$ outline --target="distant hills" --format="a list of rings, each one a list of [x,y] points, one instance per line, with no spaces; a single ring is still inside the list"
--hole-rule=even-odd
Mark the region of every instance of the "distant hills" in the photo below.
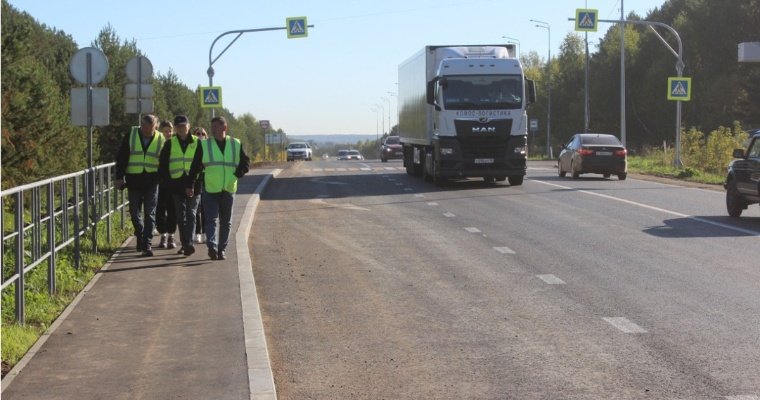
[[[331,145],[348,144],[352,145],[369,140],[375,141],[376,135],[350,134],[305,135],[291,134],[286,135],[290,141],[304,141],[324,145]]]

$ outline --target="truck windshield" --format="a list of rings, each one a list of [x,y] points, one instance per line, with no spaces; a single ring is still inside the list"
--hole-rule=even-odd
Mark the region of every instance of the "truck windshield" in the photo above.
[[[448,76],[443,84],[442,91],[444,108],[450,110],[482,110],[505,109],[521,109],[523,100],[522,79],[519,75],[513,75],[485,76],[480,75],[476,76]]]

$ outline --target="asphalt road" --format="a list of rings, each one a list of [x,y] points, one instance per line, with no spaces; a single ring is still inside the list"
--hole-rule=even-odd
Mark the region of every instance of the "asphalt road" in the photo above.
[[[558,177],[551,163],[531,163],[523,186],[493,185],[471,180],[439,188],[406,175],[400,161],[317,161],[296,163],[278,175],[261,198],[251,237],[253,265],[279,399],[707,399],[760,400],[760,207],[752,206],[739,221],[726,216],[723,191],[686,188],[630,178],[625,181],[584,174],[579,180]]]

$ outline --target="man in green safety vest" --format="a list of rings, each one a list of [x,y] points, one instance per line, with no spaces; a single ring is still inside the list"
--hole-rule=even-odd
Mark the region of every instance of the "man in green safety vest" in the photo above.
[[[159,173],[163,181],[171,192],[178,222],[181,247],[177,254],[183,254],[188,257],[195,252],[193,241],[193,235],[195,231],[196,217],[201,194],[201,181],[197,179],[192,179],[190,173],[192,165],[200,165],[202,154],[200,141],[197,136],[190,134],[190,125],[188,117],[184,115],[179,115],[174,118],[175,135],[165,144],[160,156]]]
[[[206,240],[209,257],[213,260],[226,260],[226,249],[231,228],[231,218],[234,195],[237,189],[237,181],[249,171],[249,159],[243,150],[240,140],[227,135],[227,123],[224,117],[219,116],[212,119],[211,125],[212,137],[201,142],[201,149],[202,153],[201,162],[204,174],[204,187],[201,200],[205,219]],[[190,176],[194,179],[200,171],[200,166],[191,166]],[[219,237],[216,236],[217,220],[219,220]]]
[[[129,134],[125,135],[116,158],[115,186],[120,189],[128,188],[129,208],[137,244],[137,250],[142,252],[142,256],[153,256],[151,241],[156,221],[156,210],[159,178],[158,171],[160,153],[165,140],[164,135],[157,130],[158,119],[154,115],[146,114],[141,119],[141,124],[132,128]]]

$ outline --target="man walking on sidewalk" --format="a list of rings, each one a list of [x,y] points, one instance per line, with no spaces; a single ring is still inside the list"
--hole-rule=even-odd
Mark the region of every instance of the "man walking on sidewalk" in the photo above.
[[[173,198],[172,206],[174,207],[178,222],[181,247],[177,254],[192,255],[195,251],[193,244],[193,234],[195,230],[196,216],[200,200],[201,182],[196,179],[191,179],[190,171],[193,165],[200,165],[202,155],[200,141],[196,136],[190,134],[190,125],[187,116],[179,115],[174,118],[175,134],[165,145],[161,153],[159,168],[159,173],[166,185]]]
[[[213,118],[211,124],[212,138],[201,142],[202,152],[202,165],[204,169],[204,191],[202,195],[202,202],[205,220],[206,239],[209,257],[213,260],[218,259],[222,260],[226,259],[226,249],[231,228],[231,218],[234,196],[237,189],[237,181],[249,171],[249,158],[243,151],[240,140],[227,135],[227,124],[225,118],[220,116]],[[191,173],[191,177],[196,177],[199,171],[195,168]],[[219,237],[216,236],[217,220],[219,220]]]
[[[164,136],[156,130],[159,120],[153,115],[147,114],[142,117],[140,127],[133,126],[129,134],[124,137],[116,159],[115,187],[119,189],[128,188],[129,208],[130,214],[137,242],[137,250],[142,252],[142,256],[153,256],[151,241],[156,221],[156,210],[159,178],[158,173],[159,157],[164,141]],[[144,211],[140,215],[141,207]]]

